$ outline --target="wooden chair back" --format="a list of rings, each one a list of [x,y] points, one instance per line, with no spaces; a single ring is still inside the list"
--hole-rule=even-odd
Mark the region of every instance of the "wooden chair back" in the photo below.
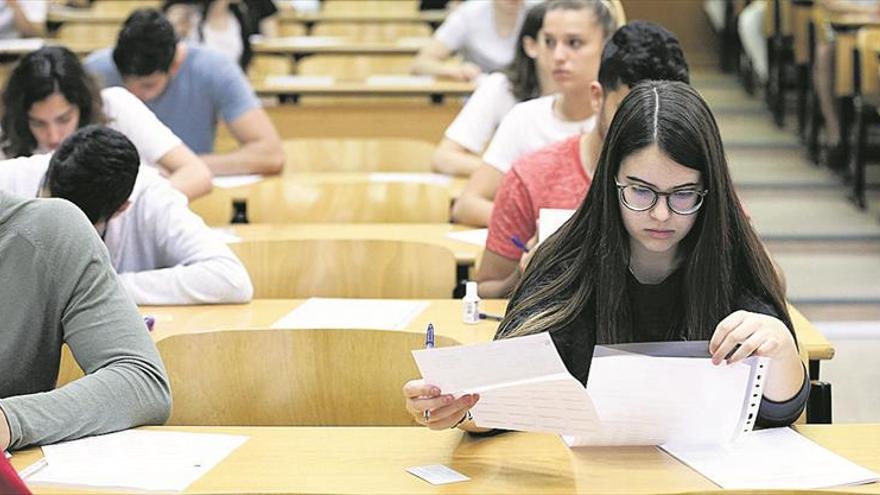
[[[340,81],[361,81],[372,75],[395,74],[408,74],[414,58],[412,55],[341,55],[329,54],[327,55],[316,55],[305,58],[298,63],[298,74],[310,76],[331,76]]]
[[[450,194],[448,187],[435,184],[404,182],[372,182],[367,179],[355,181],[295,183],[291,178],[273,177],[252,185],[228,189],[216,188],[209,194],[192,202],[190,208],[203,218],[207,224],[216,226],[229,224],[233,213],[232,202],[236,199],[247,200],[247,213],[250,223],[449,223]]]
[[[155,8],[157,9],[161,7],[161,1],[157,0],[99,0],[92,2],[91,11],[96,14],[107,15],[115,15],[126,16],[138,9],[147,8]]]
[[[325,36],[340,37],[360,41],[385,42],[393,42],[402,38],[428,38],[433,34],[429,24],[421,22],[318,22],[313,28],[312,34],[316,36]]]
[[[62,44],[68,44],[75,45],[88,41],[89,43],[102,44],[106,43],[106,46],[113,46],[117,39],[119,31],[121,27],[118,23],[82,23],[70,22],[62,25],[57,31],[56,36],[57,40]]]
[[[254,297],[262,299],[281,299],[319,297],[365,298],[393,298],[442,299],[451,297],[455,284],[456,262],[453,253],[445,247],[408,241],[340,239],[303,239],[255,240],[232,243],[231,247],[247,269],[255,289]]]
[[[418,11],[418,0],[324,0],[322,3],[322,11],[326,14],[356,15],[361,14],[368,14],[375,15],[382,14],[390,16],[399,15],[402,13],[414,13]]]
[[[321,138],[285,139],[284,150],[289,162],[285,165],[285,173],[308,172],[408,172],[431,173],[431,159],[435,146],[428,141],[399,138],[349,138],[341,139]]]
[[[261,82],[265,80],[267,76],[276,75],[288,75],[295,72],[295,64],[290,57],[278,55],[258,54],[252,58],[247,70],[247,74],[250,81],[255,82]]]
[[[273,330],[234,330],[172,336],[160,341],[158,347],[169,376],[173,397],[173,406],[168,425],[253,426],[408,426],[415,424],[403,406],[402,386],[419,375],[410,351],[424,347],[424,334],[417,332],[371,330]],[[455,341],[439,336],[437,346],[455,345]]]
[[[867,100],[866,103],[876,104],[880,98],[880,63],[878,63],[878,52],[880,52],[880,27],[866,27],[859,30],[857,36],[857,48],[859,52],[859,92],[862,97]]]

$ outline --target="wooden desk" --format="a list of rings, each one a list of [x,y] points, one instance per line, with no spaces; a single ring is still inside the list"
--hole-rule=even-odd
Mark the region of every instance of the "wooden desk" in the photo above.
[[[56,6],[49,9],[47,13],[47,23],[61,24],[66,23],[99,24],[111,24],[120,25],[125,21],[129,14],[120,12],[96,12],[87,8],[81,9]]]
[[[81,42],[72,43],[68,42],[62,42],[52,39],[46,39],[43,46],[64,46],[79,56],[84,56],[103,48],[110,47],[105,43],[89,41],[85,40]],[[0,47],[0,57],[9,58],[19,58],[40,48],[36,46],[27,46],[23,44],[15,44],[11,45],[5,44]]]
[[[391,182],[398,181],[404,182],[410,179],[414,182],[418,182],[423,174],[424,183],[430,183],[435,178],[433,174],[403,173],[397,176],[393,173],[375,172],[303,172],[285,171],[282,176],[282,180],[308,184],[333,183]],[[455,199],[461,195],[467,183],[468,178],[458,177],[451,177],[446,185],[450,198]],[[287,160],[296,160],[296,156],[290,156]],[[272,180],[271,176],[265,180]]]
[[[155,324],[151,336],[156,341],[178,334],[201,333],[227,329],[267,329],[278,320],[303,303],[305,300],[290,299],[288,300],[255,300],[250,303],[241,305],[169,306],[140,306],[141,313],[155,317]],[[466,324],[462,322],[462,301],[453,299],[430,300],[430,306],[414,319],[405,330],[424,331],[428,323],[434,323],[437,334],[449,337],[463,344],[485,342],[492,339],[498,325],[498,321],[484,320],[477,324]],[[506,307],[506,300],[485,300],[480,302],[482,312],[495,315],[503,315]]]
[[[445,10],[409,11],[363,12],[352,11],[348,12],[299,12],[291,10],[282,9],[279,15],[279,23],[300,23],[309,25],[318,22],[361,22],[368,23],[391,22],[425,22],[435,25],[442,23],[449,13]]]
[[[568,449],[556,435],[528,433],[509,433],[490,438],[475,438],[458,431],[434,432],[418,427],[152,427],[156,430],[246,435],[251,438],[203,477],[192,484],[185,493],[371,494],[476,493],[568,494],[573,493],[653,493],[722,492],[713,483],[656,447],[594,448]],[[880,472],[880,424],[858,425],[801,425],[796,428],[804,436],[868,469]],[[429,464],[443,464],[470,477],[471,481],[441,486],[431,485],[406,472],[404,468]],[[20,471],[42,457],[40,450],[35,448],[15,453],[11,462]],[[867,485],[835,487],[835,493],[880,493],[880,483]],[[31,486],[35,493],[77,493],[55,487]],[[79,493],[99,491],[80,489]]]
[[[445,97],[465,97],[471,94],[476,87],[472,82],[438,80],[428,83],[384,84],[369,84],[363,81],[339,81],[329,84],[277,83],[253,82],[255,92],[262,97],[282,97],[283,101],[291,101],[296,103],[301,96],[390,97],[430,97],[433,103],[438,104],[443,103]]]
[[[227,232],[246,240],[299,239],[339,239],[397,240],[401,241],[424,242],[446,247],[452,251],[459,266],[471,267],[475,266],[483,250],[481,246],[460,241],[447,237],[450,232],[470,230],[470,227],[452,224],[422,224],[416,223],[408,224],[383,223],[343,224],[259,224],[233,225],[223,228]]]
[[[181,333],[214,331],[219,329],[266,328],[301,304],[304,300],[255,300],[247,304],[241,305],[175,306],[141,306],[141,312],[157,319],[152,335],[155,340]],[[410,323],[407,329],[422,331],[429,323],[433,323],[438,333],[464,343],[486,342],[493,337],[498,325],[496,321],[484,320],[474,326],[461,322],[462,302],[454,299],[430,300],[430,306]],[[834,350],[830,342],[794,308],[789,306],[800,342],[807,350],[810,360],[824,360],[833,358]],[[507,300],[495,299],[481,301],[481,310],[486,313],[502,316],[506,309]]]
[[[289,55],[297,57],[316,54],[361,55],[392,54],[415,55],[421,47],[430,42],[430,38],[405,38],[393,43],[385,42],[357,41],[344,38],[318,37],[289,37],[285,38],[266,38],[251,45],[254,53],[268,54]]]

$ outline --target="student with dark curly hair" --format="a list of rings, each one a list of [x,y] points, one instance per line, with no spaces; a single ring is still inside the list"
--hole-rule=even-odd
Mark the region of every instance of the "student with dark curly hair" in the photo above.
[[[708,340],[707,353],[714,364],[733,363],[752,355],[769,358],[767,378],[756,422],[760,426],[790,425],[802,412],[809,392],[809,379],[799,354],[780,279],[735,194],[716,121],[704,100],[687,83],[649,80],[636,86],[622,101],[609,126],[590,193],[569,221],[538,247],[512,297],[496,339],[548,332],[570,374],[586,385],[595,345],[657,341]],[[457,426],[470,431],[481,431],[466,415],[480,397],[470,393],[457,399],[418,379],[405,384],[406,407],[416,421],[435,430]]]
[[[477,276],[481,297],[506,297],[519,279],[523,267],[529,257],[510,241],[515,237],[534,246],[539,213],[542,208],[575,209],[587,194],[609,124],[620,102],[636,84],[644,80],[669,80],[689,82],[689,71],[682,49],[676,37],[663,27],[653,23],[635,21],[618,29],[604,47],[597,81],[590,84],[591,103],[598,118],[597,126],[590,132],[552,144],[517,160],[503,179],[495,198],[486,247]]]

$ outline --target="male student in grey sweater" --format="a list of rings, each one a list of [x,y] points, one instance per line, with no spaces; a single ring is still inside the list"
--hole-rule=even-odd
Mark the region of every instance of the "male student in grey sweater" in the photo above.
[[[30,445],[39,445],[125,429],[144,424],[162,424],[169,416],[171,401],[169,383],[158,353],[134,304],[126,293],[109,262],[106,249],[85,215],[74,205],[58,199],[24,199],[0,192],[0,364],[0,448],[16,449]],[[63,342],[69,346],[86,376],[55,390]]]

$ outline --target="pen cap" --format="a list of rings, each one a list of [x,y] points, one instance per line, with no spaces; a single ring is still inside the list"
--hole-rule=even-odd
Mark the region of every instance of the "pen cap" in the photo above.
[[[473,281],[467,281],[466,284],[466,290],[464,298],[470,300],[479,299],[478,294],[478,289],[477,282]]]

